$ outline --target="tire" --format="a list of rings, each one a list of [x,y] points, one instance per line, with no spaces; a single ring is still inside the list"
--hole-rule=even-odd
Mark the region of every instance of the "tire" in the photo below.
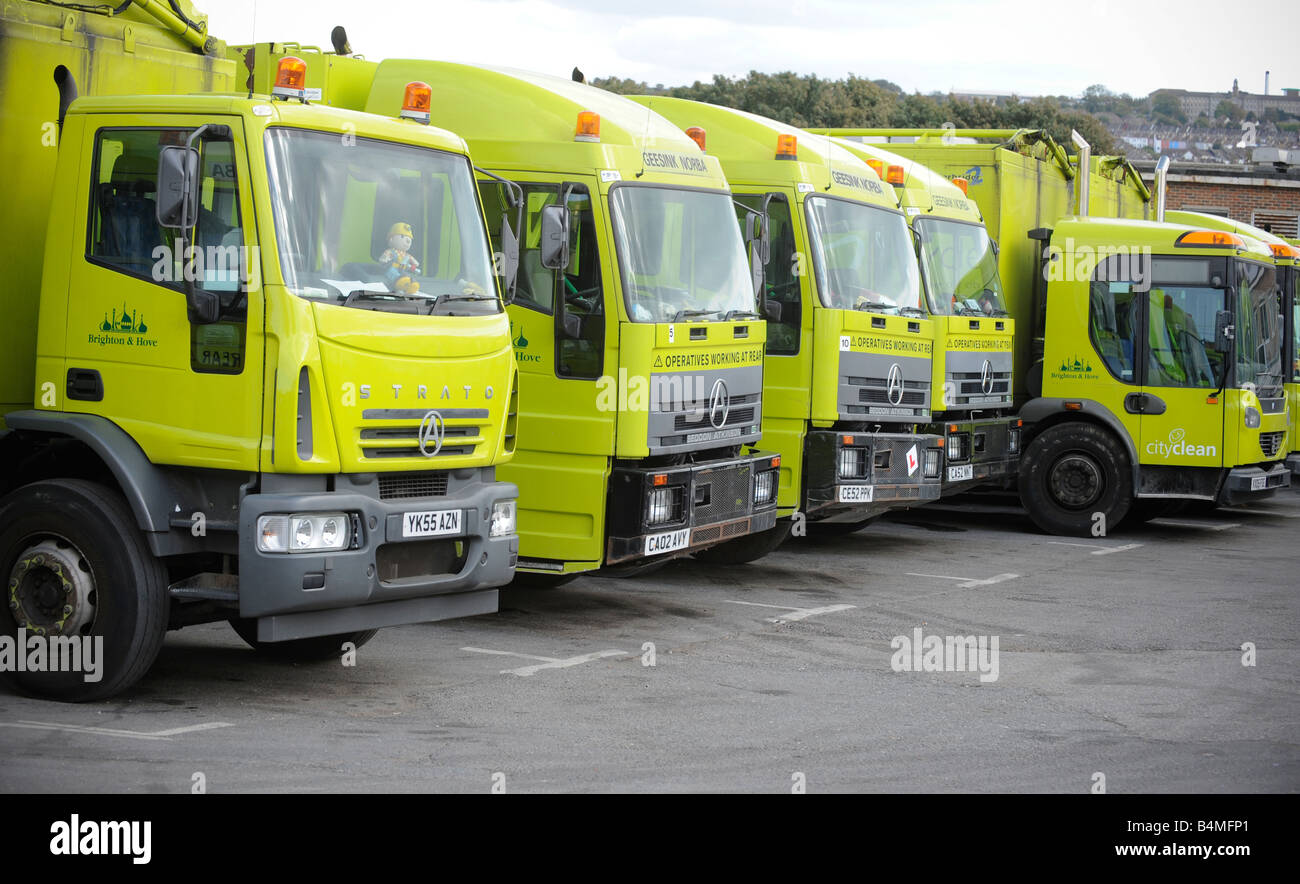
[[[148,671],[159,653],[166,631],[170,604],[165,567],[152,554],[126,501],[115,490],[81,479],[52,479],[25,485],[0,500],[0,575],[7,583],[5,604],[0,606],[0,633],[15,637],[19,628],[44,628],[50,636],[88,636],[96,640],[99,680],[85,681],[86,672],[6,672],[4,679],[28,694],[72,703],[107,698],[132,686]],[[58,591],[62,590],[64,606],[58,607]]]
[[[780,522],[771,529],[731,540],[691,554],[696,560],[709,564],[728,565],[743,564],[755,561],[776,550],[790,535],[793,521],[787,519]]]
[[[237,634],[258,654],[275,661],[289,663],[318,662],[342,657],[342,644],[349,641],[358,649],[376,635],[377,629],[276,642],[264,642],[256,639],[256,623],[254,619],[232,618],[229,622]]]
[[[1132,504],[1131,470],[1129,457],[1117,438],[1106,429],[1087,423],[1071,422],[1050,427],[1034,438],[1025,451],[1021,463],[1019,488],[1022,503],[1032,521],[1046,533],[1068,536],[1092,537],[1095,513],[1104,513],[1106,533],[1113,532],[1128,514]]]

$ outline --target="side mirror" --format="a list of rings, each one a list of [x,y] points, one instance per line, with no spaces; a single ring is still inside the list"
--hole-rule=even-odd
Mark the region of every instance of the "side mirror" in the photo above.
[[[1233,315],[1231,311],[1217,311],[1215,322],[1215,339],[1214,346],[1216,351],[1225,354],[1229,353],[1232,349],[1235,332],[1235,328],[1233,324]]]
[[[156,215],[158,223],[165,228],[188,230],[197,223],[199,151],[193,148],[178,146],[166,146],[160,150],[157,180],[157,192]]]
[[[512,303],[515,298],[518,272],[520,262],[519,241],[510,223],[508,210],[502,216],[500,240],[501,260],[500,271],[504,281],[506,304]]]
[[[563,270],[567,268],[570,260],[569,251],[569,229],[570,219],[567,207],[561,204],[544,206],[541,211],[540,250],[540,262],[544,268],[552,270]]]

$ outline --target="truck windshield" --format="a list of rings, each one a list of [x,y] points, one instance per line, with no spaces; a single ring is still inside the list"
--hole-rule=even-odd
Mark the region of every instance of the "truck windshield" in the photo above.
[[[730,194],[652,186],[617,186],[610,195],[614,229],[628,314],[633,322],[651,323],[758,316],[745,248],[735,219]]]
[[[818,196],[805,199],[817,283],[822,304],[827,307],[889,313],[910,312],[920,315],[920,279],[906,221],[901,214],[884,209],[841,199]]]
[[[982,225],[938,218],[916,218],[913,223],[921,238],[921,263],[931,312],[937,315],[1007,315],[994,249],[986,230]]]
[[[1281,396],[1283,383],[1281,318],[1276,295],[1277,283],[1276,267],[1251,261],[1237,261],[1236,376],[1238,384],[1253,383],[1260,399],[1271,399]]]
[[[487,314],[501,312],[491,257],[469,162],[465,157],[441,151],[350,136],[277,127],[266,132],[266,151],[283,284],[300,297],[363,309],[430,315]]]

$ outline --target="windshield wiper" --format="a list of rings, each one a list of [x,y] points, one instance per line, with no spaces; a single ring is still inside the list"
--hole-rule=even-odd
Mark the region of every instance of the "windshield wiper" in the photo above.
[[[685,318],[711,316],[722,312],[717,310],[704,310],[680,309],[674,316],[673,322],[679,322]]]
[[[899,313],[905,315],[912,315],[923,318],[927,315],[924,311],[916,307],[905,306],[898,308]]]
[[[760,319],[765,318],[753,311],[736,309],[729,311],[722,316],[723,321],[741,318]]]
[[[492,301],[497,300],[497,296],[489,294],[467,293],[447,293],[436,296],[437,302],[456,301]]]
[[[893,310],[897,311],[899,309],[897,305],[878,301],[857,301],[852,309],[865,311],[872,310]]]

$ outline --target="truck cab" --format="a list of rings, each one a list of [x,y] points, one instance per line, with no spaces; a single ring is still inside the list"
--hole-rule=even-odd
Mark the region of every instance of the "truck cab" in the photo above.
[[[107,657],[103,680],[88,685],[75,673],[28,673],[23,688],[67,700],[116,694],[148,670],[167,628],[228,619],[253,647],[287,657],[335,656],[343,638],[359,645],[379,627],[496,611],[497,587],[512,578],[518,541],[514,531],[515,487],[494,474],[513,453],[517,405],[509,323],[497,285],[482,209],[464,140],[442,129],[309,104],[291,70],[275,96],[203,92],[213,72],[232,73],[215,45],[199,64],[190,48],[136,21],[135,45],[154,43],[154,61],[145,65],[124,47],[121,27],[84,44],[61,40],[62,11],[25,3],[26,26],[0,30],[0,57],[65,62],[40,103],[6,90],[3,140],[32,152],[34,172],[53,158],[41,186],[23,190],[22,217],[45,219],[44,255],[5,248],[4,264],[40,282],[27,332],[35,353],[7,352],[4,376],[27,379],[26,401],[7,411],[0,441],[0,568],[10,588],[0,627],[49,636],[102,636]],[[126,50],[125,72],[183,85],[190,95],[75,95],[77,71],[92,93]],[[39,132],[42,120],[58,120],[57,149],[18,137],[13,121]],[[410,260],[400,292],[385,279],[394,242]]]
[[[942,496],[950,496],[984,484],[1008,484],[1018,472],[1022,420],[1016,417],[1012,394],[1015,321],[1008,308],[998,268],[998,245],[990,238],[977,204],[966,194],[966,178],[947,179],[917,162],[873,144],[845,139],[836,139],[893,185],[916,240],[925,290],[925,306],[934,324],[936,340],[932,383],[936,393],[934,421],[923,429],[946,438]]]
[[[915,429],[931,417],[933,325],[921,309],[920,277],[903,214],[894,195],[872,169],[829,140],[758,115],[682,99],[640,95],[634,98],[692,135],[702,155],[718,158],[736,197],[738,224],[767,223],[760,259],[766,272],[765,309],[769,317],[763,445],[782,452],[779,537],[790,531],[797,512],[810,524],[857,525],[891,509],[915,506],[938,498],[939,437]],[[716,555],[743,561],[755,545],[740,541]]]
[[[1277,299],[1278,271],[1269,249],[1240,235],[1180,224],[1066,216],[1049,231],[1035,231],[1043,248],[1045,318],[1041,392],[1020,410],[1029,428],[1020,481],[1021,497],[1032,520],[1051,534],[1097,535],[1113,529],[1132,512],[1140,519],[1148,507],[1175,500],[1204,500],[1226,505],[1257,499],[1289,484],[1290,475],[1284,463],[1287,419],[1282,370],[1283,339]]]
[[[486,205],[506,209],[519,198],[518,222],[500,237],[518,240],[520,273],[509,315],[520,374],[520,448],[503,475],[520,487],[521,571],[558,578],[601,567],[639,568],[773,528],[776,519],[778,454],[756,448],[765,417],[764,356],[767,332],[728,185],[718,162],[658,114],[619,96],[574,81],[518,71],[414,60],[390,60],[378,64],[367,110],[389,116],[400,112],[391,90],[414,79],[429,84],[435,97],[433,119],[465,135],[481,167],[478,183]]]

